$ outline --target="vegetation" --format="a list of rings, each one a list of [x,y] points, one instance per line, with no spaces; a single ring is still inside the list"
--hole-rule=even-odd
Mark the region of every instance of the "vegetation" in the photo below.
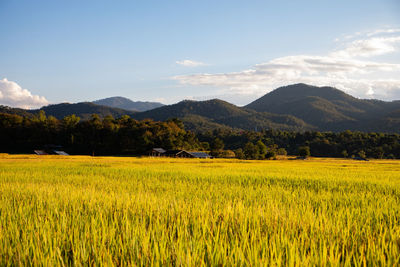
[[[143,102],[133,102],[126,98],[114,97],[97,101],[93,103],[87,102],[72,104],[65,103],[43,107],[39,110],[26,110],[9,108],[0,106],[0,112],[4,113],[27,114],[37,114],[41,109],[48,115],[61,119],[66,116],[74,114],[84,120],[90,120],[92,113],[98,114],[102,118],[109,116],[117,118],[127,115],[137,120],[150,119],[157,121],[166,121],[173,118],[177,118],[185,124],[185,129],[198,133],[202,133],[216,129],[261,131],[270,129],[301,132],[308,131],[330,131],[339,132],[347,130],[355,131],[372,132],[399,133],[400,125],[400,101],[384,102],[386,101],[358,99],[335,88],[329,87],[319,87],[302,84],[295,84],[276,89],[244,107],[240,107],[218,99],[203,101],[190,101],[186,100],[172,105],[163,106],[159,103]],[[131,110],[145,111],[143,112],[135,112]]]
[[[397,266],[400,259],[400,166],[398,161],[378,161],[362,162],[345,160],[269,161],[210,160],[91,157],[30,156],[24,155],[14,156],[2,155],[0,161],[0,266],[34,265],[133,265],[146,266],[157,265],[214,266],[218,265],[237,266],[268,266],[275,265],[330,266],[334,265],[359,266]]]
[[[305,84],[296,84],[282,87],[281,87],[269,93],[249,104],[245,108],[252,109],[261,112],[268,112],[276,114],[281,114],[292,115],[310,125],[315,126],[314,130],[327,131],[343,131],[347,130],[391,132],[398,132],[400,124],[400,101],[396,101],[388,102],[376,100],[359,99],[345,93],[333,87],[318,87]]]
[[[134,111],[145,111],[149,110],[163,106],[164,105],[158,102],[151,102],[133,101],[127,98],[121,97],[111,97],[107,98],[94,101],[92,102],[98,105],[106,106],[110,107],[117,108]]]
[[[361,154],[368,158],[375,158],[400,159],[400,134],[393,134],[377,133],[373,132],[369,133],[346,131],[338,133],[326,132],[294,132],[274,130],[261,131],[257,132],[251,131],[245,131],[223,130],[221,129],[197,134],[198,139],[202,142],[211,142],[216,138],[223,141],[226,149],[237,151],[239,154],[244,153],[246,158],[251,159],[274,158],[274,155],[298,155],[299,147],[309,147],[310,155],[317,157],[357,157]],[[261,142],[267,147],[266,154],[264,149],[257,149],[255,145]]]
[[[310,148],[307,146],[301,146],[303,147],[299,147],[298,155],[301,157],[305,158],[309,157],[311,153],[310,152]]]
[[[74,115],[68,116],[61,120],[59,120],[52,116],[47,117],[42,110],[38,115],[32,118],[21,117],[17,115],[5,114],[0,113],[0,152],[15,153],[22,153],[20,152],[32,153],[34,149],[43,149],[47,144],[60,145],[68,152],[72,154],[101,155],[147,155],[152,148],[157,147],[162,147],[166,149],[179,149],[198,150],[202,148],[196,137],[193,133],[185,131],[182,123],[177,120],[171,120],[164,122],[155,122],[150,120],[136,121],[128,116],[124,116],[118,119],[108,116],[102,119],[97,115],[92,115],[90,120],[82,121]]]
[[[107,155],[146,155],[154,147],[162,147],[166,149],[208,150],[214,157],[236,157],[240,159],[274,159],[278,155],[298,155],[300,147],[309,147],[308,155],[320,157],[354,157],[388,159],[400,158],[400,134],[368,133],[346,131],[341,133],[323,132],[294,132],[273,130],[263,131],[242,131],[227,129],[223,129],[194,134],[185,130],[182,122],[176,119],[171,119],[164,122],[155,122],[151,120],[138,121],[126,115],[118,119],[108,116],[103,119],[96,115],[92,115],[90,120],[81,120],[76,115],[66,116],[61,121],[52,116],[47,117],[42,110],[38,115],[25,117],[13,114],[0,113],[0,152],[13,153],[31,153],[35,149],[40,149],[47,144],[61,145],[68,152],[72,154]]]
[[[242,108],[218,99],[204,101],[191,101],[187,100],[171,105],[151,110],[133,115],[135,119],[143,119],[150,118],[154,120],[161,121],[173,118],[177,118],[183,121],[187,129],[197,132],[203,132],[209,130],[220,128],[241,129],[253,130],[258,129],[268,129],[272,128],[288,130],[298,130],[311,129],[313,128],[302,121],[292,116],[259,112],[253,110]]]

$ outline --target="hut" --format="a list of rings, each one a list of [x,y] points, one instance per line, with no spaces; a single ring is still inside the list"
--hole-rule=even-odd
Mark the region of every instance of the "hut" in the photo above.
[[[177,152],[175,157],[184,158],[213,158],[210,155],[204,152],[190,151],[182,150],[178,152]]]
[[[47,144],[41,149],[34,150],[34,153],[37,155],[58,155],[69,156],[69,154],[62,150],[62,146],[60,145]]]
[[[153,148],[151,152],[150,151],[150,156],[156,156],[161,157],[161,156],[165,157],[184,158],[212,158],[210,155],[204,152],[191,151],[181,150],[165,150],[162,148]]]
[[[188,153],[194,158],[211,158],[213,157],[208,154],[204,152],[186,152]]]
[[[150,151],[150,156],[156,157],[165,156],[166,150],[165,150],[162,148],[153,148],[151,152]]]

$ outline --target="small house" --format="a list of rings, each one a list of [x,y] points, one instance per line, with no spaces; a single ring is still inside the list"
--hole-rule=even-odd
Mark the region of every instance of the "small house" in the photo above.
[[[208,154],[204,152],[188,152],[189,154],[193,156],[193,158],[211,158],[213,157]]]
[[[210,155],[204,152],[191,151],[181,150],[165,150],[162,148],[153,148],[149,155],[152,156],[161,157],[165,157],[184,158],[212,158]]]
[[[165,150],[162,148],[153,148],[151,152],[150,151],[150,156],[156,157],[165,156],[166,150]]]
[[[48,153],[43,150],[34,150],[34,153],[37,155],[48,155]]]

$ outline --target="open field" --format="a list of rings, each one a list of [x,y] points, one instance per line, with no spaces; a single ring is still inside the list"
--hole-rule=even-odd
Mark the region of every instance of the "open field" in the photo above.
[[[325,265],[398,265],[400,261],[400,161],[381,160],[367,162],[331,159],[260,161],[131,158],[104,157],[0,155],[0,265],[80,265],[95,264],[118,265],[129,262],[133,265],[187,265],[191,266],[212,265]]]

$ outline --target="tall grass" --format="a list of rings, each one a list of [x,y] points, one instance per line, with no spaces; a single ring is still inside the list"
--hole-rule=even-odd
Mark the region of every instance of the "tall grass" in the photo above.
[[[400,161],[359,162],[346,160],[266,161],[155,159],[30,156],[17,156],[1,155],[0,160],[0,265],[147,265],[183,265],[187,266],[220,265],[236,266],[297,265],[398,265],[400,260]]]

